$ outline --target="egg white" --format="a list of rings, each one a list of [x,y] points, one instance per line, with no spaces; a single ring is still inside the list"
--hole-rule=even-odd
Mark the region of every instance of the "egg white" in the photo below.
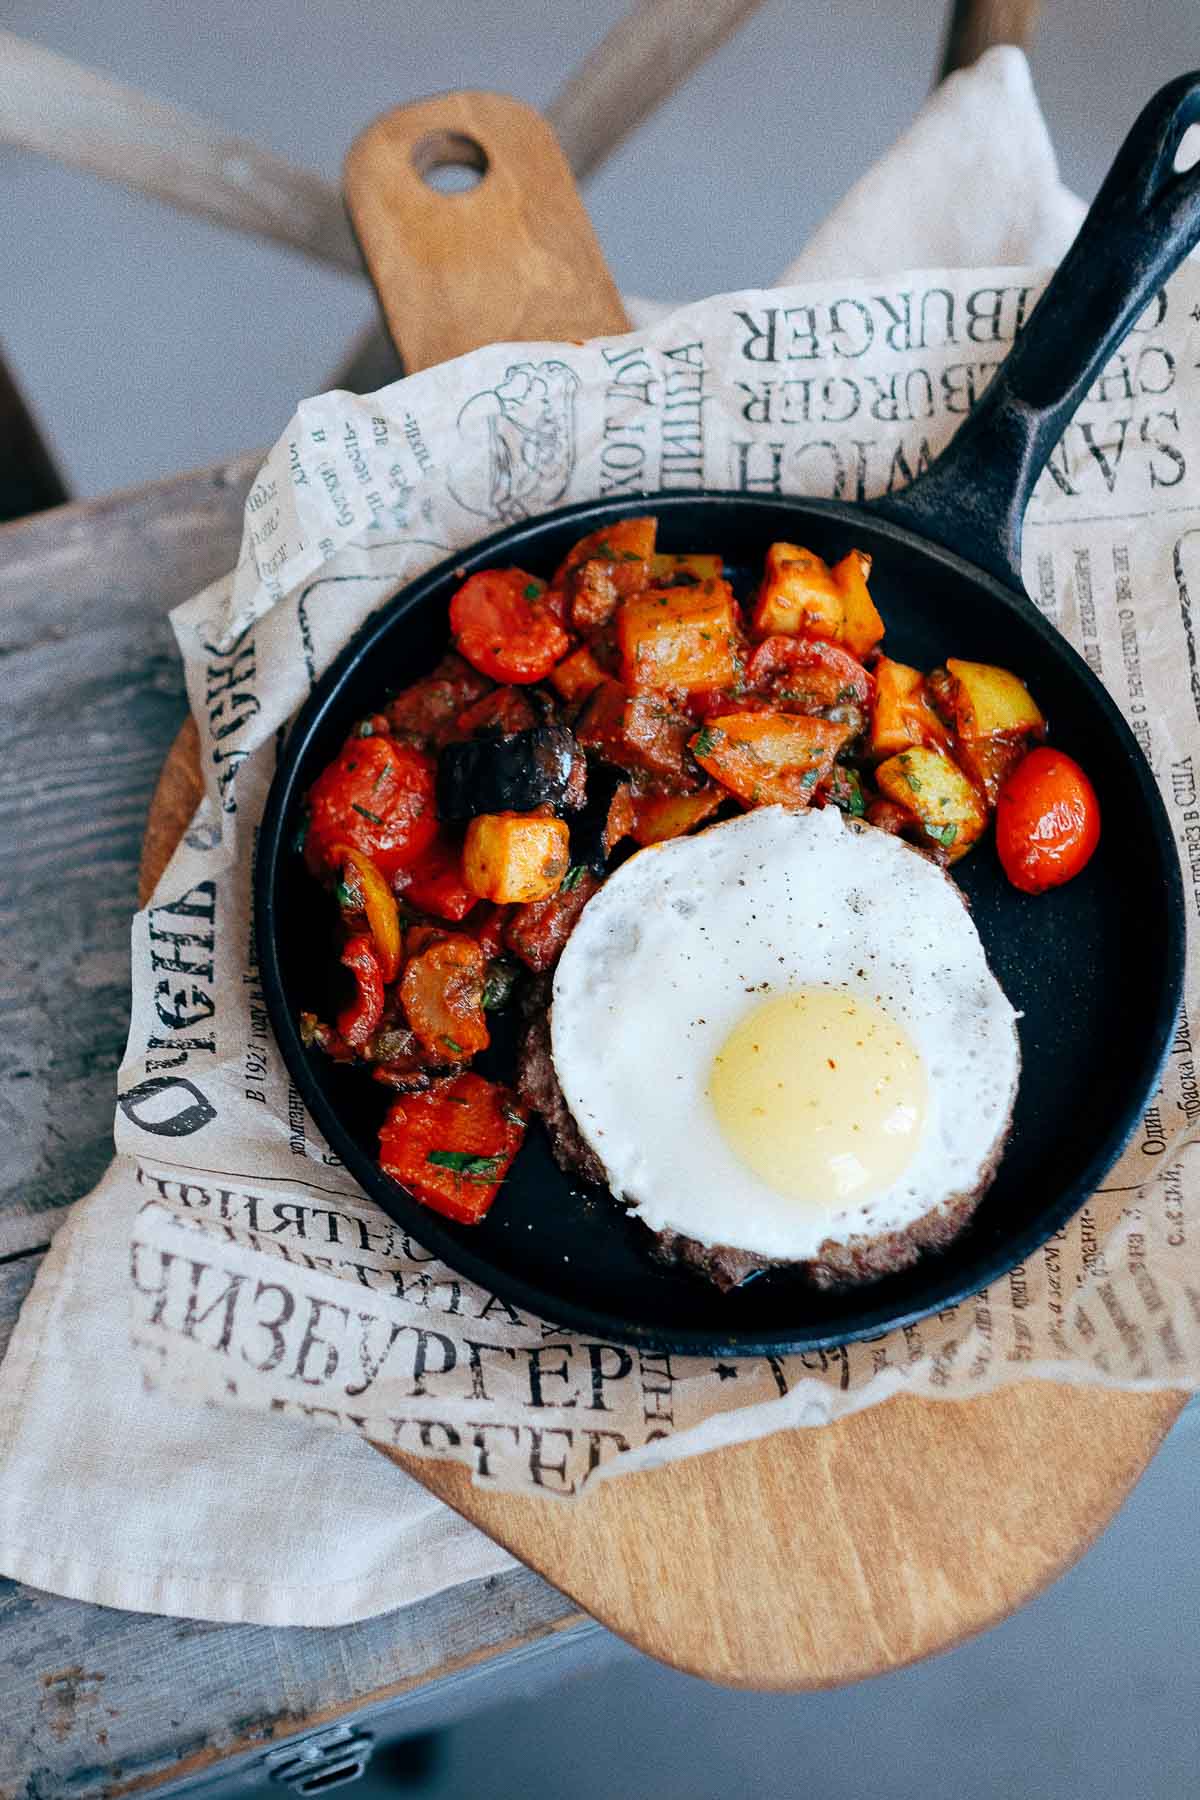
[[[992,973],[961,894],[937,867],[892,835],[845,820],[836,808],[801,813],[770,807],[638,853],[618,869],[586,907],[561,956],[553,983],[551,1050],[562,1092],[581,1132],[604,1166],[613,1193],[636,1209],[650,1229],[676,1231],[705,1245],[729,1245],[774,1260],[809,1260],[823,1245],[900,1230],[948,1201],[985,1185],[1006,1132],[1019,1073],[1016,1015]],[[766,1184],[727,1146],[707,1091],[713,1058],[736,1023],[770,994],[830,983],[878,1003],[903,1026],[924,1061],[929,1093],[925,1123],[912,1159],[893,1185],[842,1207],[806,1208]]]

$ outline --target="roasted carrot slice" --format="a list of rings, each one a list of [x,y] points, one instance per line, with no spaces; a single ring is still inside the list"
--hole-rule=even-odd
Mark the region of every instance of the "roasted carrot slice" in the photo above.
[[[491,1041],[482,1000],[487,961],[477,940],[461,933],[434,937],[408,958],[400,984],[401,1002],[410,1027],[424,1046],[440,1060],[467,1061]]]

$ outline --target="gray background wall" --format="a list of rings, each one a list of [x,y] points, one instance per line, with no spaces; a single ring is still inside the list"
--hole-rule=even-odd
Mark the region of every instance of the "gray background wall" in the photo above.
[[[610,1669],[557,1695],[455,1728],[424,1795],[552,1796],[732,1800],[732,1796],[984,1800],[1180,1800],[1196,1791],[1199,1578],[1194,1470],[1199,1413],[1186,1416],[1116,1525],[1075,1571],[1006,1626],[936,1662],[839,1694],[785,1698],[721,1693],[656,1669],[615,1645]],[[76,492],[86,495],[168,474],[271,440],[301,394],[319,389],[372,306],[362,284],[58,168],[0,148],[0,339],[35,402]],[[588,202],[618,279],[627,290],[671,298],[770,280],[841,192],[906,123],[929,85],[942,23],[941,7],[902,0],[848,0],[818,8],[774,1],[588,185]],[[456,85],[496,86],[541,103],[623,9],[622,0],[525,0],[520,9],[490,0],[361,0],[353,7],[307,0],[208,0],[202,8],[155,0],[89,0],[85,6],[5,0],[0,19],[7,27],[219,121],[334,179],[349,139],[375,113],[398,100]],[[1200,62],[1200,13],[1193,0],[1048,0],[1033,71],[1069,183],[1090,195],[1125,125],[1159,81]]]

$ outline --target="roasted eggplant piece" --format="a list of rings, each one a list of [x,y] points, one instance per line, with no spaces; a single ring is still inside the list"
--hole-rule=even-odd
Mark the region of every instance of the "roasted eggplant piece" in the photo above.
[[[589,765],[587,799],[586,805],[570,822],[571,866],[596,874],[604,875],[615,840],[610,829],[615,798],[619,792],[628,792],[622,771],[593,762]]]
[[[439,754],[436,784],[436,806],[442,820],[464,821],[483,814],[532,811],[545,806],[557,811],[577,811],[584,802],[586,778],[585,757],[571,730],[561,725],[541,725],[509,735],[483,736],[445,746]]]

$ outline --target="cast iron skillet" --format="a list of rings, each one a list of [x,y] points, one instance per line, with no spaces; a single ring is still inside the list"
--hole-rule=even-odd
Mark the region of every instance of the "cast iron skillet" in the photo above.
[[[524,1311],[601,1338],[683,1353],[770,1354],[826,1349],[909,1323],[971,1295],[1031,1254],[1093,1194],[1131,1136],[1158,1080],[1180,1001],[1184,961],[1184,910],[1179,861],[1167,816],[1143,755],[1109,694],[1022,591],[1018,565],[1022,517],[1037,475],[1099,370],[1200,234],[1200,168],[1176,175],[1172,165],[1185,128],[1200,116],[1200,75],[1166,86],[1135,124],[1077,240],[992,385],[938,462],[904,493],[864,506],[734,493],[660,494],[575,506],[510,527],[413,583],[372,617],[317,684],[288,738],[266,808],[257,863],[256,926],[267,1005],[284,1058],[317,1125],[358,1183],[427,1251]],[[887,624],[889,653],[926,668],[952,654],[1009,665],[1025,677],[1051,722],[1052,741],[1084,763],[1101,797],[1105,832],[1088,871],[1063,890],[1032,900],[1008,886],[989,842],[957,868],[993,969],[1020,1013],[1023,1068],[1011,1140],[996,1180],[970,1226],[947,1252],[871,1286],[818,1295],[793,1273],[774,1271],[728,1296],[651,1260],[643,1231],[605,1195],[567,1180],[552,1162],[540,1129],[532,1131],[491,1214],[480,1227],[458,1227],[419,1205],[376,1167],[376,1134],[390,1097],[377,1083],[304,1050],[294,1021],[306,1005],[327,1016],[334,1005],[329,906],[291,848],[308,788],[357,718],[377,705],[383,690],[424,673],[446,646],[448,602],[464,571],[511,563],[546,576],[580,534],[646,510],[658,514],[662,549],[721,552],[743,585],[773,538],[801,541],[831,559],[858,545],[874,557],[872,590]],[[496,1073],[510,1067],[511,1043],[487,1052]]]

